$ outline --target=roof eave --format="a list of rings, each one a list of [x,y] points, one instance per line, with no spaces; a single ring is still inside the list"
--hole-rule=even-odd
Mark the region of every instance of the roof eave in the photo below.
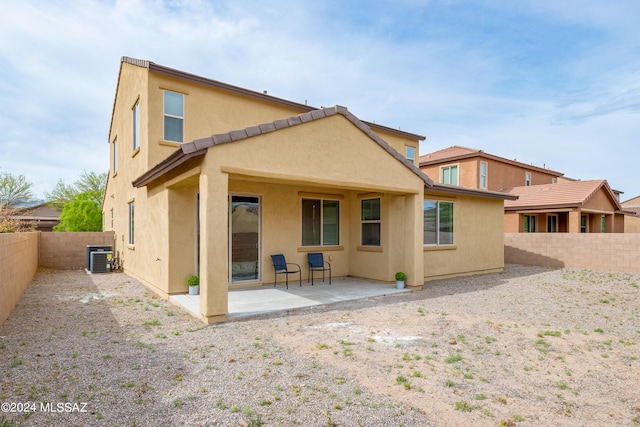
[[[519,196],[508,193],[498,192],[485,190],[475,189],[452,185],[437,183],[433,183],[433,186],[428,190],[469,196],[505,200],[517,200]]]

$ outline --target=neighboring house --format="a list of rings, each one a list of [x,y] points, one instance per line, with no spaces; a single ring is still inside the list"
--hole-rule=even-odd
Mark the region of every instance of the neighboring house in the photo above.
[[[481,150],[458,146],[453,146],[435,152],[419,156],[419,167],[424,172],[434,181],[446,184],[458,185],[469,188],[482,189],[494,191],[500,191],[505,188],[543,184],[556,183],[563,174],[552,170],[527,164],[486,153]]]
[[[26,207],[16,209],[10,216],[10,218],[22,221],[33,223],[36,225],[36,231],[51,232],[54,226],[59,225],[60,219],[61,211],[50,206],[45,203],[42,203],[37,205]]]
[[[361,121],[344,107],[316,108],[200,77],[150,62],[123,57],[121,63],[109,136],[111,167],[103,206],[104,230],[115,230],[115,245],[125,271],[164,297],[187,292],[186,276],[200,274],[200,318],[207,323],[222,321],[228,312],[228,289],[274,284],[274,272],[269,255],[283,253],[289,262],[300,264],[305,277],[307,252],[322,252],[331,263],[334,276],[353,276],[391,283],[397,270],[407,273],[407,285],[418,290],[426,280],[439,277],[503,271],[503,201],[516,198],[507,194],[436,184],[418,169],[416,155],[422,136]]]
[[[519,196],[517,200],[505,200],[505,233],[529,232],[607,233],[622,233],[625,229],[625,216],[616,194],[609,186],[606,180],[568,181],[555,184],[524,186],[503,189],[503,191]]]
[[[621,203],[624,210],[629,212],[625,218],[624,233],[640,233],[640,196],[636,197]]]

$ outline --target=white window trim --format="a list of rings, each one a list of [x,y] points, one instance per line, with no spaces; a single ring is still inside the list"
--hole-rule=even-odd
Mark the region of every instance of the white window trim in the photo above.
[[[113,175],[117,174],[118,168],[118,153],[117,146],[118,146],[117,142],[117,138],[116,137],[113,141],[112,152],[113,171]]]
[[[482,162],[481,160],[479,170],[479,188],[482,189],[487,189],[488,185],[488,163],[486,162]],[[485,167],[485,173],[483,176],[482,171],[482,165],[486,166]],[[484,187],[482,184],[482,179],[484,175]]]
[[[525,186],[531,186],[531,173],[529,172],[525,172]]]
[[[302,200],[316,200],[320,202],[320,245],[305,245],[303,241],[301,243],[301,247],[311,247],[318,246],[329,247],[340,246],[340,241],[341,205],[340,200],[328,198],[324,198],[302,197]],[[338,202],[338,244],[324,244],[324,208],[323,201]],[[301,240],[303,240],[302,237],[303,237],[301,232]],[[302,217],[301,219],[301,228],[302,226]],[[301,230],[302,232],[305,230]]]
[[[454,246],[456,241],[455,222],[456,224],[455,215],[456,210],[455,207],[455,202],[448,200],[441,200],[425,199],[424,201],[432,202],[436,202],[436,243],[431,244],[427,244],[423,242],[423,246],[428,247],[447,246]],[[453,238],[451,243],[440,243],[440,223],[439,208],[441,202],[446,203],[450,203],[454,206],[453,225]]]
[[[405,157],[412,162],[415,162],[416,154],[416,148],[412,146],[408,145],[406,145],[405,148]],[[413,152],[413,156],[409,156],[409,152],[410,148]]]
[[[538,231],[538,226],[537,215],[525,215],[527,214],[523,215],[523,228],[524,226],[524,221],[526,217],[533,218],[534,220],[534,229],[533,231],[529,230],[524,230],[524,232],[529,232],[534,233]],[[529,219],[529,225],[530,223],[531,219],[530,221]]]
[[[185,94],[177,91],[167,89],[163,89],[163,134],[162,136],[164,141],[176,143],[184,143],[184,137],[185,125],[184,127],[186,111]],[[173,141],[165,139],[166,134],[164,117],[176,118],[182,120],[182,130],[181,141]],[[170,92],[176,94],[182,95],[182,104],[183,114],[182,116],[178,116],[166,113],[165,106],[165,92]]]
[[[440,167],[440,182],[444,184],[445,184],[444,179],[444,170],[446,169],[450,169],[453,167],[457,168],[456,169],[456,184],[450,184],[449,182],[449,185],[460,185],[459,174],[460,168],[458,163],[454,164],[444,165]]]
[[[558,214],[547,214],[547,222],[546,229],[547,233],[557,233],[558,231],[559,222],[559,218]],[[549,221],[553,216],[555,219],[555,231],[551,231],[550,229],[550,225]]]
[[[134,236],[135,228],[135,200],[128,201],[128,245],[134,246],[135,242],[135,234]]]
[[[364,247],[381,247],[382,245],[382,197],[364,197],[360,199],[360,245]],[[375,200],[375,199],[379,200],[380,210],[380,218],[376,220],[362,220],[362,202],[366,200]],[[380,224],[380,243],[377,245],[365,244],[363,241],[363,224],[372,224],[376,223]]]

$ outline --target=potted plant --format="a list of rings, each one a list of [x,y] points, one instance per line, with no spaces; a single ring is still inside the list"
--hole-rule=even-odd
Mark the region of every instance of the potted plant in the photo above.
[[[395,274],[396,284],[396,288],[399,289],[403,289],[405,285],[406,275],[404,272],[398,272]]]
[[[189,295],[198,295],[199,293],[199,276],[197,275],[190,275],[187,279],[187,283],[189,287]]]

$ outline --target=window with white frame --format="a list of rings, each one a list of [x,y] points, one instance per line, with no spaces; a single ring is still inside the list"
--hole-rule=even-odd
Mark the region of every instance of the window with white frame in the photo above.
[[[164,90],[164,140],[178,142],[183,142],[184,102],[184,95],[182,94]]]
[[[423,207],[424,230],[423,241],[424,245],[454,245],[454,202],[425,200]]]
[[[537,230],[537,216],[535,215],[524,215],[524,223],[523,230],[524,232],[528,232],[535,233]]]
[[[586,214],[582,214],[581,217],[580,228],[580,232],[583,233],[587,233],[588,231],[588,218]]]
[[[114,210],[112,207],[110,211],[111,216],[110,218],[111,220],[110,222],[111,226],[112,231],[114,227]]]
[[[530,186],[531,184],[531,173],[527,172],[525,174],[525,186]]]
[[[117,143],[117,139],[114,139],[113,143],[112,152],[112,153],[113,173],[115,174],[117,172],[118,168],[117,155],[118,155],[117,148],[118,144]]]
[[[557,232],[558,222],[558,215],[554,214],[547,216],[547,232],[552,233],[553,233]]]
[[[135,205],[134,201],[132,201],[128,203],[128,215],[129,225],[128,230],[129,236],[128,241],[129,245],[134,245],[134,215]]]
[[[458,185],[458,165],[447,166],[441,167],[441,182],[444,184]]]
[[[406,146],[406,158],[411,161],[413,162],[415,159],[415,148],[411,146]]]
[[[133,124],[132,122],[133,136],[133,148],[134,152],[139,146],[140,140],[139,141],[140,135],[140,110],[139,106],[140,104],[138,100],[132,110],[132,118]]]
[[[552,178],[552,184],[557,184],[557,178],[553,177],[555,178]]]
[[[480,167],[479,188],[482,189],[487,189],[487,180],[488,164],[485,162],[480,162]]]
[[[380,198],[373,198],[371,199],[365,199],[361,200],[361,244],[364,246],[380,246],[381,242],[381,218],[380,214],[381,200]]]
[[[340,206],[339,201],[335,200],[311,199],[302,199],[302,246],[332,246],[339,245],[339,229]]]

